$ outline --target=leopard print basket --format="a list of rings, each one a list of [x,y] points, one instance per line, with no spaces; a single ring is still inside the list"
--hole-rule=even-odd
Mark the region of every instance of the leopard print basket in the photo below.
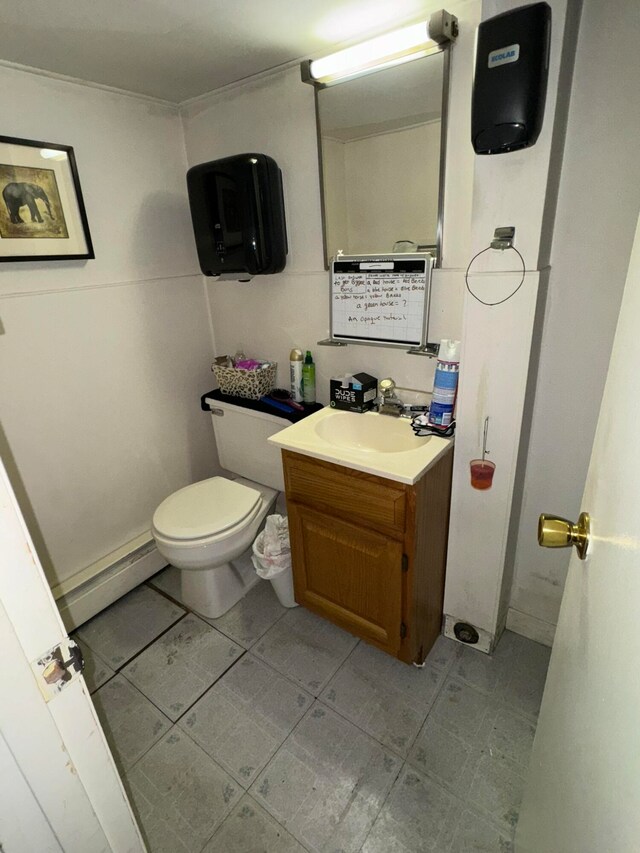
[[[277,363],[271,361],[268,367],[256,370],[244,370],[213,364],[212,368],[222,394],[257,400],[268,394],[275,388],[277,367]]]

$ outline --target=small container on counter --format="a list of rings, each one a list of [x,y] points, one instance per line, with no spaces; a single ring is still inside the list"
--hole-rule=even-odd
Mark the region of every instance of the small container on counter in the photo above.
[[[303,353],[299,348],[293,348],[290,353],[290,392],[292,400],[299,403],[303,401]]]
[[[303,399],[305,404],[314,404],[316,400],[315,365],[313,361],[311,352],[307,350],[302,370],[302,379]]]
[[[353,375],[348,374],[344,376],[330,379],[330,407],[347,411],[362,413],[372,409],[377,395],[378,382],[376,378],[366,373],[360,373]]]

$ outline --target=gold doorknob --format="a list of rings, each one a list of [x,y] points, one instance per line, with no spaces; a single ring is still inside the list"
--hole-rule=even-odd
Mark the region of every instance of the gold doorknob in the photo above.
[[[589,543],[590,531],[590,518],[588,513],[582,512],[576,524],[564,518],[540,514],[538,528],[538,542],[540,546],[551,548],[563,548],[575,545],[578,556],[581,560],[585,559]]]

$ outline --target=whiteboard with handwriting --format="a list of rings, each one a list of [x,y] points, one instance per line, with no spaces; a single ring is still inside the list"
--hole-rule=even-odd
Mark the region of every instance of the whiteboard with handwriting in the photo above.
[[[331,337],[339,341],[365,342],[403,346],[419,346],[422,342],[426,298],[429,292],[433,256],[426,254],[401,255],[341,256],[331,263]]]

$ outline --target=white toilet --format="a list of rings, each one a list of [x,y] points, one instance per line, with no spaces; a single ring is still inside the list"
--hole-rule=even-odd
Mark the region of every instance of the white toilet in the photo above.
[[[236,604],[259,579],[248,565],[231,563],[249,548],[284,487],[280,449],[266,442],[268,437],[288,426],[288,422],[278,417],[212,399],[205,400],[210,405],[215,437],[221,466],[234,474],[234,479],[218,476],[182,488],[165,499],[153,514],[152,531],[158,550],[171,565],[181,569],[182,599],[188,607],[209,618],[217,618]]]

